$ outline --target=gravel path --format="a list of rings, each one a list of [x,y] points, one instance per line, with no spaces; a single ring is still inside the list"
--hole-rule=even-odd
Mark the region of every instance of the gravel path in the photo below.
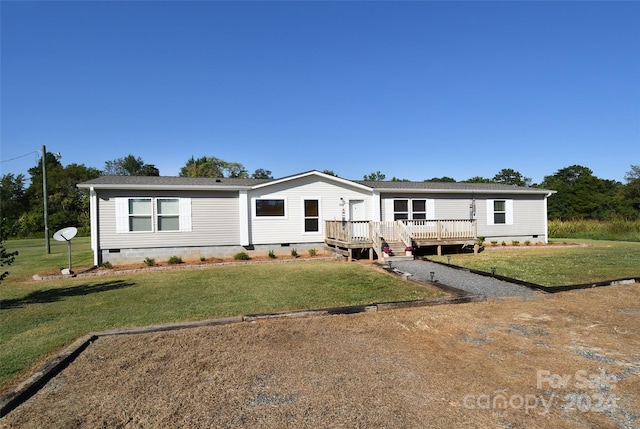
[[[391,262],[391,266],[405,273],[410,273],[414,278],[431,281],[431,272],[434,272],[433,281],[462,290],[470,293],[483,295],[489,297],[524,296],[530,296],[537,293],[524,286],[510,283],[487,276],[478,275],[465,270],[448,267],[444,265],[426,261],[416,260],[411,261],[395,261]]]

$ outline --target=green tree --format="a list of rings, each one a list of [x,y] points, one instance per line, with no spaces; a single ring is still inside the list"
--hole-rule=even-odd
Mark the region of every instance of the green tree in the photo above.
[[[557,171],[554,175],[546,176],[539,187],[554,190],[558,192],[550,197],[548,203],[548,209],[549,217],[553,219],[605,219],[620,214],[619,207],[616,203],[616,196],[622,188],[622,184],[616,181],[601,179],[593,175],[592,170],[586,167],[578,165],[573,165]]]
[[[272,173],[270,170],[266,170],[261,168],[257,168],[254,172],[251,177],[255,179],[273,179]]]
[[[323,170],[322,173],[336,177],[338,177],[338,175],[332,170]]]
[[[473,177],[468,179],[463,181],[463,182],[468,183],[492,183],[492,179],[486,178],[479,176],[475,176]]]
[[[626,183],[622,194],[626,204],[633,210],[632,212],[635,218],[640,216],[640,165],[631,165],[631,170],[626,173],[624,177]]]
[[[368,175],[364,175],[363,180],[368,181],[384,181],[386,177],[385,174],[384,174],[379,171],[375,171],[377,172],[373,172]]]
[[[502,169],[493,177],[492,181],[495,183],[518,186],[527,187],[531,185],[532,179],[525,177],[519,172],[512,169]]]
[[[221,178],[225,177],[234,178],[248,178],[249,175],[246,169],[241,163],[233,162],[228,162],[218,158],[204,156],[200,158],[196,159],[192,156],[180,170],[179,176],[184,177],[200,177]]]
[[[29,201],[26,192],[25,181],[25,177],[22,173],[15,176],[11,174],[2,175],[0,182],[0,218],[5,219],[2,225],[6,237],[12,236],[16,234],[20,217],[29,207]]]
[[[7,229],[5,226],[5,218],[0,219],[0,267],[10,266],[14,261],[16,256],[18,256],[18,251],[8,252],[4,245],[7,237],[6,233]],[[4,267],[0,272],[0,282],[9,275],[9,271],[4,271]]]
[[[136,157],[130,154],[128,156],[105,162],[104,174],[107,175],[136,176],[159,176],[160,174],[159,170],[152,164],[145,164],[141,157]]]
[[[89,201],[87,191],[78,189],[75,184],[98,177],[101,173],[98,169],[86,167],[82,164],[71,164],[64,168],[60,163],[58,158],[47,152],[45,156],[47,173],[47,184],[49,223],[50,230],[54,230],[69,226],[83,227],[88,228],[89,224]],[[38,164],[30,169],[31,182],[26,191],[29,199],[29,210],[21,214],[19,221],[19,234],[25,236],[32,235],[44,231],[42,165],[39,161]]]
[[[434,177],[433,178],[424,180],[424,182],[438,182],[443,183],[441,182],[448,183],[455,183],[456,181],[455,179],[447,176],[444,176],[440,178]]]

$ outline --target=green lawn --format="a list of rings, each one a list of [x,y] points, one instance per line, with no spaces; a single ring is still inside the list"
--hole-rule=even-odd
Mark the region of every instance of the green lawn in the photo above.
[[[472,254],[451,254],[451,264],[484,271],[491,272],[491,267],[496,267],[497,274],[546,286],[558,286],[588,283],[632,277],[640,277],[640,242],[602,241],[574,239],[553,239],[556,244],[570,243],[587,245],[583,247],[563,247],[525,246],[521,243],[517,248],[499,246],[493,251],[490,244],[485,243],[487,249],[476,256]],[[447,262],[447,256],[430,256],[429,259],[441,262]]]
[[[46,255],[44,245],[37,240],[9,241],[8,250],[20,250],[15,265],[8,267],[11,274],[0,286],[0,386],[83,334],[113,328],[205,319],[239,315],[424,298],[435,296],[434,292],[359,264],[329,261],[223,266],[202,269],[182,270],[49,281],[31,281],[32,274],[67,265],[66,244]],[[84,265],[90,265],[91,255],[86,240],[80,239],[73,243]]]

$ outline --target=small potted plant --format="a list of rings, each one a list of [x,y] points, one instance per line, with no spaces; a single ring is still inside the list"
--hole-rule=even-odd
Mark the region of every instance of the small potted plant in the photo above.
[[[408,256],[412,256],[412,254],[413,248],[411,246],[407,246],[405,249],[405,255]]]
[[[391,253],[391,250],[389,246],[384,246],[383,249],[383,256],[385,257],[389,257]]]

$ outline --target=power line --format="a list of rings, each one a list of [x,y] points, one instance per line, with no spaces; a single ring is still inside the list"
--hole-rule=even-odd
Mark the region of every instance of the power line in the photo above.
[[[11,161],[26,157],[35,153],[35,154],[39,154],[41,152],[39,151],[33,151],[26,154],[9,159],[3,160],[0,161],[2,163]]]

